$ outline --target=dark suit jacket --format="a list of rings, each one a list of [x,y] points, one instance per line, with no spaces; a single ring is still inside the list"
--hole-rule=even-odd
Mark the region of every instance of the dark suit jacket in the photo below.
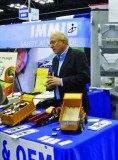
[[[57,56],[55,56],[52,62],[53,72],[54,70],[54,76],[55,76],[59,77],[63,79],[63,87],[60,86],[59,89],[60,94],[61,98],[61,101],[63,101],[64,92],[65,93],[83,93],[83,97],[82,101],[83,105],[85,111],[88,112],[89,108],[89,103],[87,94],[86,89],[86,84],[90,82],[89,69],[87,59],[85,54],[76,49],[76,50],[69,47],[69,49],[63,63],[61,67],[59,76],[57,76],[58,66],[58,60]]]

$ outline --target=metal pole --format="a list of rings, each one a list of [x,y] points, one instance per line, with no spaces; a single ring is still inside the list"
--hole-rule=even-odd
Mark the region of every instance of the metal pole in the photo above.
[[[29,16],[29,22],[31,22],[31,0],[28,0],[28,4]]]

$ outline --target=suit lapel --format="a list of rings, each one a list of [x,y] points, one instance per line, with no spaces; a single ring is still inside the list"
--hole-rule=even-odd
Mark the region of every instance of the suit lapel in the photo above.
[[[70,53],[71,51],[70,47],[69,49],[64,60],[62,65],[60,69],[60,76],[61,76],[63,72],[66,65],[70,65],[69,64],[71,60],[71,54]]]
[[[54,64],[53,63],[54,71],[54,75],[58,76],[57,75],[58,69],[59,61],[57,57],[55,57]]]

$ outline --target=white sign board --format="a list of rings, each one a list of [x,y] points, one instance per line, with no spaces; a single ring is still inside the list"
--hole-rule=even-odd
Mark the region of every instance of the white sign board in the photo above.
[[[19,19],[28,20],[29,18],[29,11],[28,7],[24,8],[20,8],[19,11]]]
[[[31,8],[31,20],[39,20],[39,10],[34,8]]]
[[[118,11],[118,0],[109,0],[109,12],[108,16],[109,22],[118,22],[118,17],[117,19]]]
[[[38,143],[31,141],[26,140],[24,139],[20,139],[22,138],[16,139],[12,138],[7,134],[0,132],[0,160],[32,160],[30,159],[40,160],[42,158],[44,160],[51,159],[49,160],[54,160],[54,148],[49,146],[44,146],[46,145]]]
[[[31,14],[31,20],[39,20],[39,10],[34,8],[31,8],[31,13],[29,13],[29,11],[28,7],[24,8],[20,8],[19,11],[19,19],[25,20],[29,20]],[[29,14],[30,14],[30,15],[29,16]]]

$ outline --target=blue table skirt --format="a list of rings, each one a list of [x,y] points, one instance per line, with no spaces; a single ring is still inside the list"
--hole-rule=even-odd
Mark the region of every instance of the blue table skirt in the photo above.
[[[52,129],[56,127],[60,127],[60,126],[59,122],[52,123],[42,127],[37,127],[31,124],[32,123],[28,123],[26,124],[31,125],[31,128],[34,128],[39,130],[40,131],[21,137],[21,139],[28,141],[32,141],[36,143],[40,143],[49,146],[54,147],[54,160],[118,160],[118,121],[114,120],[109,120],[113,122],[112,123],[111,125],[104,128],[98,131],[94,131],[90,130],[87,129],[89,125],[93,124],[90,122],[87,124],[86,124],[85,128],[81,134],[65,134],[60,131],[61,130],[57,131],[54,132],[57,132],[57,136],[52,136],[52,134],[54,131]],[[72,143],[62,146],[61,147],[58,143],[54,144],[51,144],[37,140],[41,137],[45,135],[55,138],[60,139],[61,139],[61,141],[71,140],[73,142]],[[9,129],[6,127],[4,128],[0,128],[0,132],[4,132],[5,129]],[[20,143],[20,141],[16,140],[16,143]],[[47,160],[53,160],[51,159],[45,159]],[[1,151],[3,149],[0,149],[0,153]],[[95,118],[93,117],[88,117],[91,118]],[[18,144],[21,145],[22,147],[22,144]],[[100,118],[101,120],[103,119],[101,118]],[[45,160],[44,159],[40,159],[43,160]]]
[[[51,145],[52,144],[48,144],[53,147],[54,147],[54,154],[55,160],[118,160],[118,150],[117,152],[118,146],[118,121],[114,120],[109,120],[112,121],[112,125],[106,127],[98,131],[94,131],[90,130],[87,129],[90,124],[92,124],[90,121],[85,127],[85,128],[81,134],[64,134],[60,131],[57,131],[57,136],[55,137],[52,136],[54,138],[58,138],[62,140],[62,141],[71,140],[72,142],[74,142],[67,145],[61,146],[57,144]],[[59,121],[46,126],[39,128],[39,134],[37,131],[35,134],[24,136],[24,139],[26,139],[31,141],[40,142],[36,140],[38,137],[45,135],[47,135],[51,136],[54,131],[52,131],[52,128],[59,127],[60,127]],[[93,118],[95,117],[90,117],[89,115],[89,118]]]
[[[112,108],[111,101],[110,92],[107,90],[98,90],[94,91],[88,92],[88,94],[90,105],[90,110],[88,115],[91,116],[106,118],[107,118],[111,119],[112,117]]]

